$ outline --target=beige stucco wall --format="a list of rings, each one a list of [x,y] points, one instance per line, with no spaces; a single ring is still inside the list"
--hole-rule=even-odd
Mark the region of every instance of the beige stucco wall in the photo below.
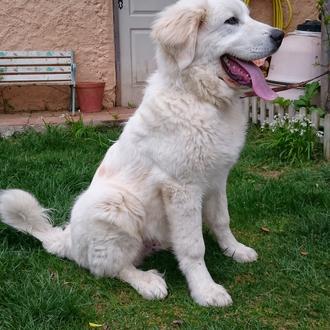
[[[115,61],[113,23],[112,0],[1,0],[0,21],[0,50],[67,50],[71,49],[75,50],[78,67],[78,81],[85,81],[102,80],[106,82],[106,87],[104,103],[105,108],[111,107],[115,99]],[[42,87],[0,87],[0,111],[45,110],[67,110],[69,102],[69,87]],[[294,10],[294,18],[288,30],[293,30],[296,25],[308,18],[316,18],[315,0],[291,0]],[[268,23],[272,23],[272,0],[251,0],[251,13],[255,18]]]
[[[316,7],[316,0],[290,0],[293,8],[293,17],[292,21],[287,30],[288,31],[293,31],[299,23],[303,23],[307,19],[317,19],[318,15]],[[251,15],[256,19],[269,24],[272,24],[273,17],[272,19],[273,12],[272,8],[273,0],[251,0],[250,3]],[[286,14],[286,8],[285,1],[282,1]]]
[[[0,50],[74,50],[78,67],[77,76],[78,81],[88,81],[101,80],[106,82],[106,89],[104,103],[105,108],[112,106],[115,99],[115,62],[113,28],[112,0],[1,0],[0,21]],[[68,108],[69,100],[69,87],[45,87],[26,86],[22,87],[0,87],[0,111],[4,111],[4,104],[7,111],[38,110],[63,110]]]

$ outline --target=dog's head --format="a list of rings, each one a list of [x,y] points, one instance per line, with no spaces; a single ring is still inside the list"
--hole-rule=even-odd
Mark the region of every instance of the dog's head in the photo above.
[[[242,1],[238,0],[182,0],[164,10],[153,25],[152,36],[158,44],[158,62],[162,61],[167,70],[181,74],[196,67],[205,67],[230,88],[235,89],[252,86],[257,95],[266,99],[274,99],[274,94],[267,85],[259,68],[254,65],[252,61],[272,55],[280,46],[284,35],[282,31],[254,20],[250,17],[248,9]]]

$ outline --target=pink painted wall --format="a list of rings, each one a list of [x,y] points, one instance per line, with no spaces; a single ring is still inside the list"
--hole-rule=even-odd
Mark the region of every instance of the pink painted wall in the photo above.
[[[293,31],[299,23],[303,23],[307,19],[317,19],[318,13],[316,7],[316,0],[290,0],[293,8],[293,18],[291,23],[288,28],[288,31]],[[256,19],[269,24],[272,24],[272,15],[273,13],[272,8],[273,0],[251,0],[250,3],[251,15]],[[284,8],[284,12],[286,13],[285,1],[282,1]]]
[[[1,0],[0,21],[0,50],[74,50],[78,67],[77,77],[78,81],[86,81],[101,80],[106,82],[104,105],[107,109],[113,105],[115,98],[115,63],[113,25],[112,0]],[[23,87],[0,87],[0,111],[49,110],[67,110],[69,102],[69,87],[60,86],[50,87],[25,86]]]
[[[106,87],[104,103],[105,109],[114,105],[116,80],[115,75],[115,61],[113,23],[112,0],[1,0],[0,21],[0,50],[74,50],[76,54],[76,59],[78,66],[78,81],[102,80],[106,82]],[[67,110],[69,102],[69,88],[60,86],[52,87],[25,87],[0,87],[0,111],[61,110]],[[307,18],[316,18],[315,0],[291,0],[294,8],[294,19],[288,30],[293,30],[298,23],[303,21]],[[251,9],[252,17],[271,24],[272,18],[272,0],[251,0]]]

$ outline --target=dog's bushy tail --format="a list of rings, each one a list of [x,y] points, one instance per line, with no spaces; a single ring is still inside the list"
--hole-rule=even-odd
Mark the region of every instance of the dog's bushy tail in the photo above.
[[[53,227],[48,214],[48,210],[42,207],[36,199],[36,198],[29,193],[22,190],[14,189],[0,191],[0,217],[4,223],[22,232],[30,234],[40,240],[47,251],[60,257],[65,257],[70,258],[71,245],[70,226],[68,226],[64,229],[60,227]]]

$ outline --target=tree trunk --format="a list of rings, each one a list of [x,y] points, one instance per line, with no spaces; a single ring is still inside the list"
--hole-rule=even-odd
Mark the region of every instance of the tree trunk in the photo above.
[[[330,161],[330,76],[329,74],[321,78],[321,106],[325,108],[326,114],[324,120],[324,156],[326,160]],[[322,67],[324,71],[329,70],[330,66],[330,41],[329,37],[330,25],[329,23],[327,27],[326,26],[323,18],[322,29],[322,48],[321,61]],[[330,0],[326,0],[326,6],[325,15],[330,15]]]
[[[329,41],[328,30],[330,33],[330,24],[328,24],[327,30],[325,25],[323,22],[322,27],[322,48],[321,61],[324,72],[325,71],[330,69],[330,39]],[[321,104],[327,113],[330,113],[330,75],[327,75],[321,78]],[[330,0],[327,0],[327,9],[326,11],[328,16],[330,13]]]

